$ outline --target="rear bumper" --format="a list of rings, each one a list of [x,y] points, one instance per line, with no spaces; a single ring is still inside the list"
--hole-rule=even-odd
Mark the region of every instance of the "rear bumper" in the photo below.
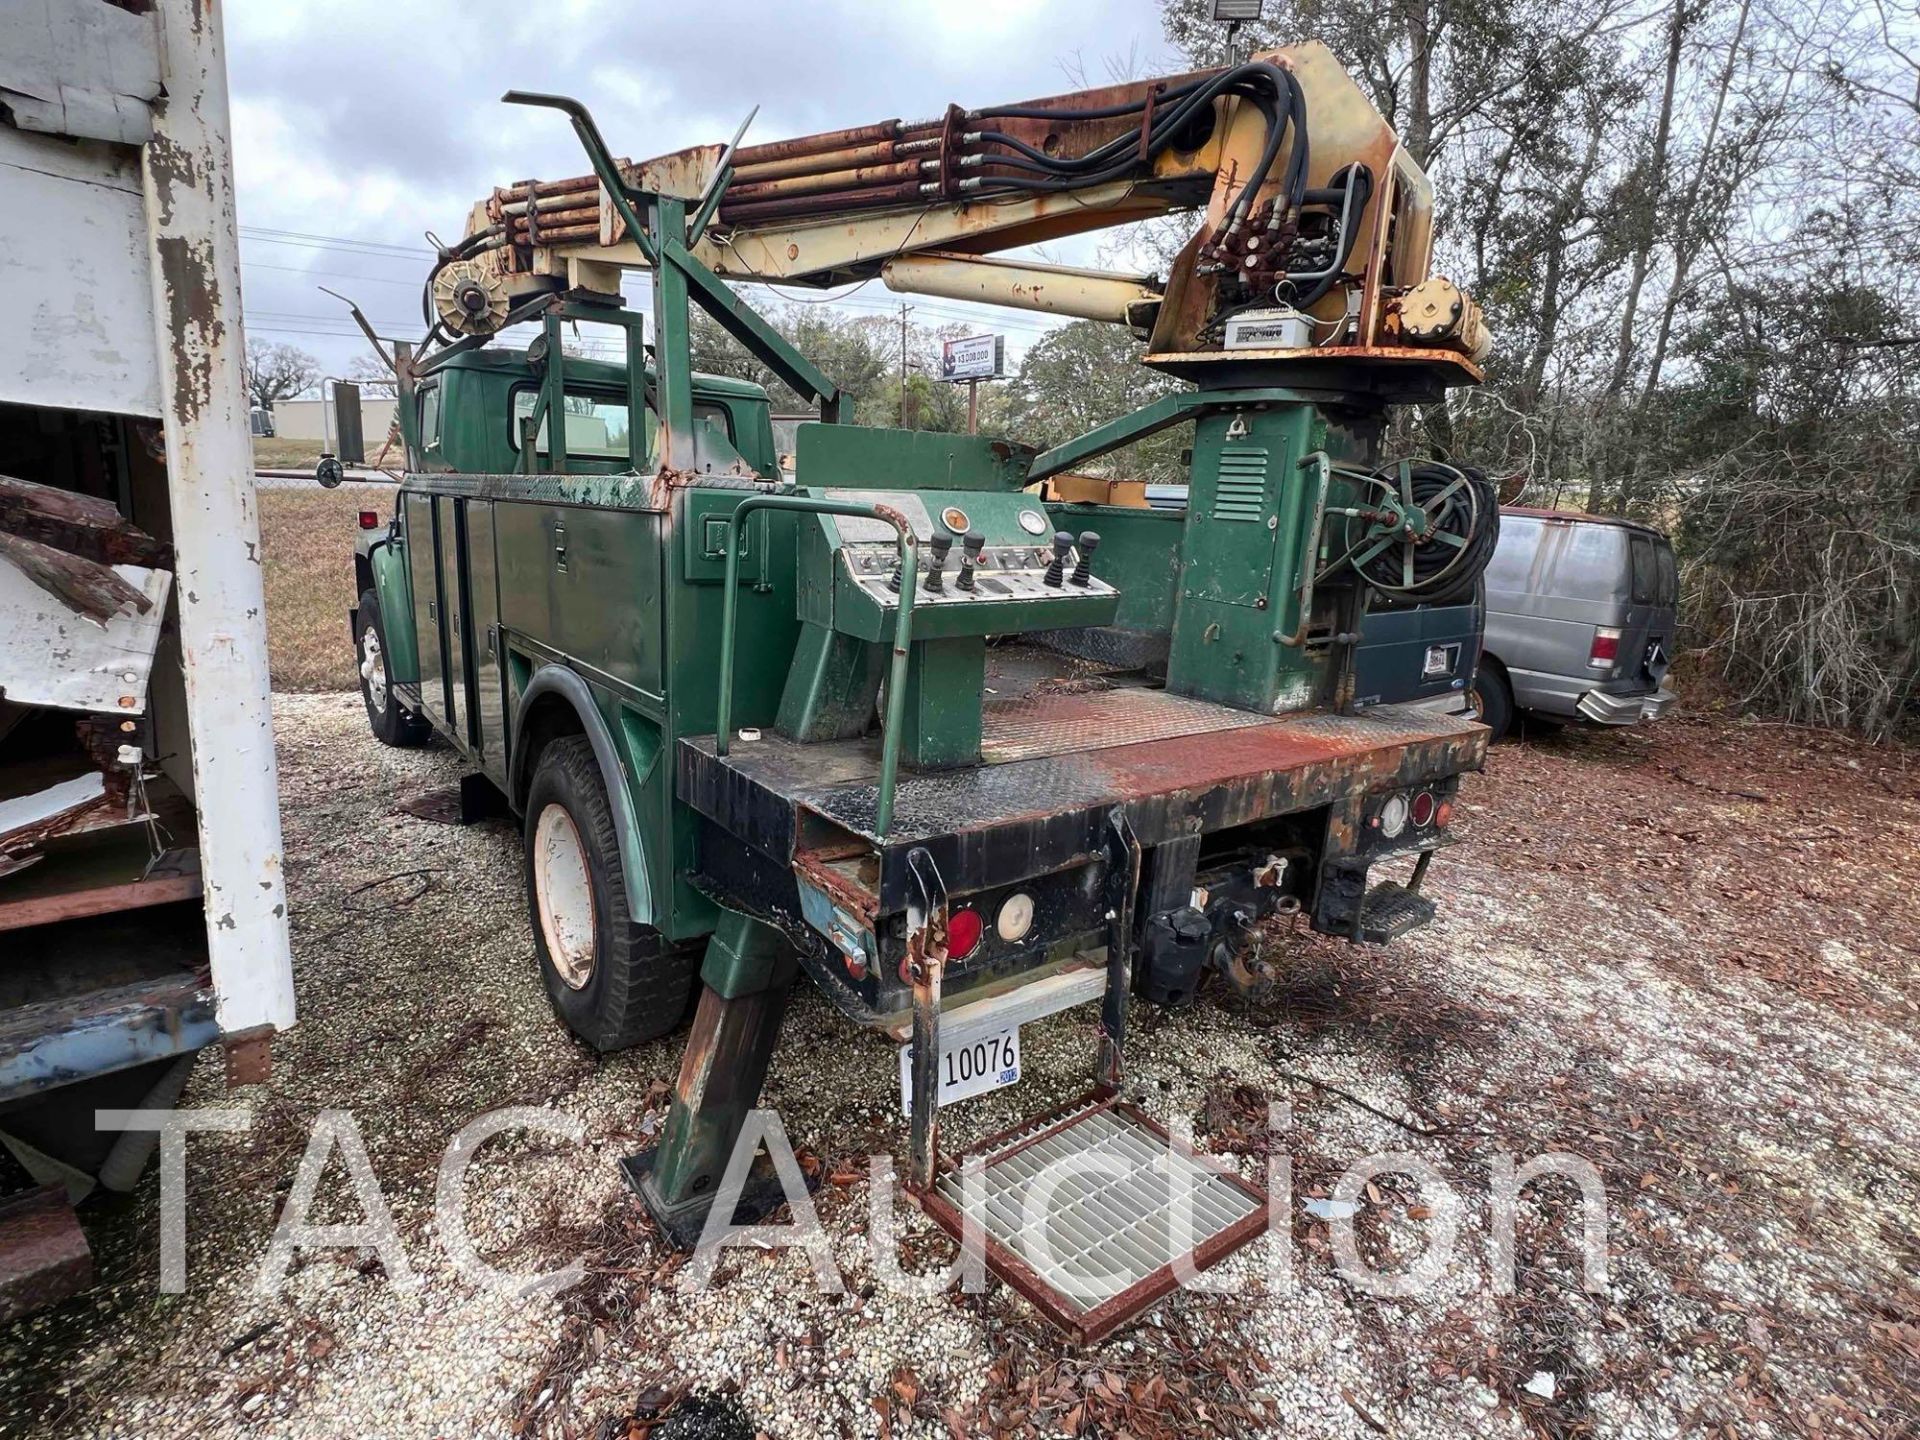
[[[1597,690],[1589,691],[1580,698],[1577,709],[1580,716],[1596,723],[1612,726],[1625,726],[1661,718],[1672,708],[1677,698],[1674,692],[1664,686],[1650,694],[1619,695]]]

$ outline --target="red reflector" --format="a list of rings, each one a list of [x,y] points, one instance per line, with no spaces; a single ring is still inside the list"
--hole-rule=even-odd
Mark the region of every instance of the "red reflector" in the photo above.
[[[380,522],[378,512],[370,510],[363,510],[358,513],[359,529],[368,530],[377,528]]]
[[[983,919],[977,911],[965,908],[950,911],[948,926],[948,950],[950,958],[963,959],[970,955],[979,945],[983,932]]]
[[[1415,826],[1427,826],[1434,817],[1436,806],[1435,797],[1429,792],[1423,792],[1416,796],[1411,805],[1411,817]]]
[[[1449,801],[1442,801],[1437,808],[1436,817],[1438,825],[1444,827],[1449,823],[1453,812],[1453,804]]]
[[[1590,650],[1590,663],[1612,662],[1617,658],[1620,635],[1619,630],[1607,629],[1597,629]]]

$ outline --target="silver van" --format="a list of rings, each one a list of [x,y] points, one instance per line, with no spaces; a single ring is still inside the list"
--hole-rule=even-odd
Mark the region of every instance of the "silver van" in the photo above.
[[[1664,683],[1674,647],[1678,568],[1668,539],[1651,528],[1624,520],[1519,507],[1503,507],[1498,547],[1484,578],[1486,610],[1482,658],[1471,693],[1479,718],[1500,737],[1518,717],[1619,726],[1660,718],[1676,699]]]

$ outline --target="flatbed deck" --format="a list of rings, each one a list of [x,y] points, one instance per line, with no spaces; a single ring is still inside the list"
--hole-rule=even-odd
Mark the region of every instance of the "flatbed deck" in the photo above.
[[[878,736],[806,744],[768,733],[717,756],[712,735],[684,739],[678,751],[679,798],[777,863],[804,866],[855,852],[879,854],[877,886],[867,879],[881,909],[892,909],[904,896],[905,852],[926,847],[943,874],[963,874],[984,887],[1100,854],[1107,817],[1121,805],[1143,847],[1186,833],[1195,818],[1207,832],[1354,798],[1370,787],[1438,779],[1483,762],[1487,731],[1471,720],[1387,705],[1356,716],[1316,711],[1270,717],[1170,693],[1137,674],[1105,672],[1062,657],[1033,659],[1035,647],[1021,647],[990,674],[983,710],[982,764],[941,770],[900,769],[892,824],[883,837],[874,828],[882,750]]]

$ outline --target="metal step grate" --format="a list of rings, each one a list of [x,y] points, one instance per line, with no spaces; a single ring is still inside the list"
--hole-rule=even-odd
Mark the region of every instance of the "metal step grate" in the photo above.
[[[1174,1258],[1185,1253],[1200,1270],[1256,1238],[1268,1225],[1266,1196],[1236,1175],[1168,1139],[1166,1132],[1129,1105],[1084,1101],[975,1148],[984,1161],[985,1194],[975,1211],[986,1242],[988,1268],[1084,1343],[1092,1343],[1141,1313],[1177,1286]],[[950,1233],[960,1237],[966,1200],[961,1177],[965,1155],[937,1179],[926,1208]],[[1182,1234],[1182,1194],[1190,1217]]]

